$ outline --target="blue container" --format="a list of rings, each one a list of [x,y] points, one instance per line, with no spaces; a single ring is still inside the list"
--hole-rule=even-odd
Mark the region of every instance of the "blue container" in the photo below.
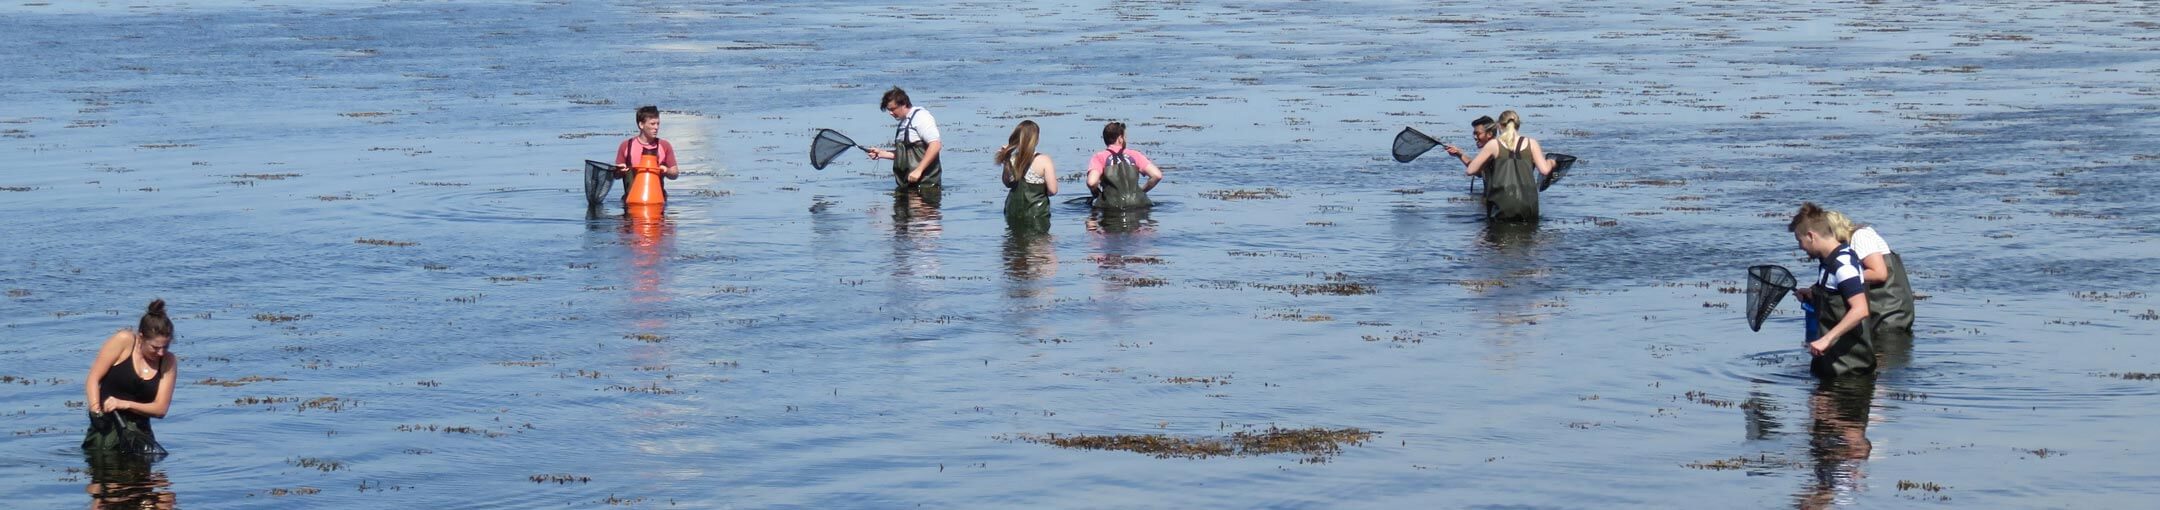
[[[1817,339],[1820,335],[1817,310],[1809,303],[1805,302],[1801,302],[1800,304],[1804,312],[1805,318],[1805,340],[1811,342]]]

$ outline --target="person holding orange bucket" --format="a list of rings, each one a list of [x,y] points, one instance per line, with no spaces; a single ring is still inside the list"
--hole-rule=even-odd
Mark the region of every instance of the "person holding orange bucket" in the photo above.
[[[624,174],[628,182],[625,190],[624,203],[626,209],[635,214],[641,210],[656,212],[666,204],[666,193],[661,178],[677,179],[680,175],[672,145],[658,136],[660,126],[659,111],[656,106],[644,106],[635,111],[639,134],[623,142],[618,149],[615,163],[618,174]]]

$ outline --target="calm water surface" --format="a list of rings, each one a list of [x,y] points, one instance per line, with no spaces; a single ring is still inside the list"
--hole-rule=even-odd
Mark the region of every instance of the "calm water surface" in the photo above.
[[[887,6],[853,3],[213,2],[143,6],[91,1],[0,5],[0,149],[16,163],[0,174],[0,265],[0,492],[13,508],[170,500],[184,507],[1607,507],[1611,506],[2136,507],[2158,495],[2160,383],[2125,374],[2157,372],[2160,145],[2160,8],[2150,3],[1575,2],[1500,9],[1488,3],[1044,2]],[[1793,305],[1757,333],[1745,329],[1739,278],[1752,263],[1807,268],[1782,225],[1800,200],[1817,200],[1877,226],[1911,266],[1921,316],[1912,339],[1886,342],[1882,375],[1821,388],[1808,375]],[[1008,234],[989,154],[1021,118],[1039,121],[1062,174],[1082,171],[1104,120],[1119,119],[1170,175],[1146,218],[1091,218],[1084,206],[1060,204],[1048,235]],[[80,454],[82,375],[99,342],[156,296],[173,303],[181,377],[172,415],[156,425],[171,455],[149,466],[88,462]],[[1513,108],[1530,134],[1584,162],[1542,199],[1546,220],[1535,228],[1487,228],[1471,204],[1459,166],[1437,153],[1407,165],[1387,159],[1388,140],[1406,124],[1468,145],[1467,120]],[[896,84],[938,115],[946,136],[948,188],[936,201],[887,193],[886,165],[851,158],[814,172],[802,155],[812,130],[830,126],[870,142],[892,129],[876,98]],[[577,178],[581,159],[607,159],[642,104],[658,104],[686,169],[663,222],[585,216]],[[1379,433],[1336,454],[1168,458],[1029,443],[1048,434],[1154,434],[1205,439],[1271,427],[1356,428]],[[1356,284],[1364,294],[1303,293],[1324,284]],[[1223,199],[1222,192],[1272,190],[1264,199]]]

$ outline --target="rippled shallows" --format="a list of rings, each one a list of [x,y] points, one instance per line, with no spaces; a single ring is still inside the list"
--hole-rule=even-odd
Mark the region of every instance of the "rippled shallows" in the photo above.
[[[2160,259],[2160,172],[2160,9],[2148,2],[1578,2],[1556,5],[1426,2],[1015,2],[891,6],[845,2],[210,2],[16,2],[0,7],[0,149],[13,163],[0,174],[0,489],[9,507],[406,508],[684,507],[929,508],[1662,507],[2135,508],[2155,498]],[[1921,299],[1913,337],[1883,339],[1881,375],[1818,385],[1807,373],[1795,305],[1750,333],[1741,314],[1744,267],[1774,263],[1811,275],[1783,224],[1802,199],[1818,201],[1877,227],[1903,256]],[[180,381],[171,416],[155,425],[169,457],[94,461],[80,454],[82,378],[99,342],[157,296],[172,303]],[[1390,138],[1405,125],[1467,146],[1469,119],[1512,108],[1549,150],[1582,157],[1569,178],[1543,195],[1541,225],[1486,227],[1456,163],[1437,151],[1406,165],[1388,158]],[[632,222],[613,206],[588,218],[579,197],[582,160],[607,158],[644,104],[657,104],[686,170],[664,219]],[[812,171],[803,152],[818,127],[876,144],[894,124],[875,103],[896,84],[942,121],[947,189],[936,195],[890,195],[888,165],[854,156]],[[1067,200],[1111,119],[1170,176],[1148,214],[1099,216]],[[1064,182],[1047,233],[1007,230],[992,154],[1021,119],[1037,120]]]

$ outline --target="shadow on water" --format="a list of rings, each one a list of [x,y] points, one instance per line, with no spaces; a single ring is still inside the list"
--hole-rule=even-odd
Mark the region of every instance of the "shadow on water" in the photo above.
[[[166,474],[154,469],[154,464],[166,456],[162,453],[87,452],[85,456],[90,482],[85,489],[91,500],[90,508],[170,509],[176,507],[177,497]]]

